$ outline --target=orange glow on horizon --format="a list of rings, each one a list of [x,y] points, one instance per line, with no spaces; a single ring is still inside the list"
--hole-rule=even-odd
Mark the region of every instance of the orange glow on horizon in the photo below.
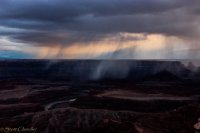
[[[95,58],[104,54],[114,52],[118,50],[129,49],[136,48],[138,54],[144,55],[149,52],[153,53],[152,51],[162,50],[166,49],[167,43],[169,43],[168,40],[176,40],[176,42],[181,41],[177,38],[171,37],[167,37],[163,35],[157,34],[150,34],[152,35],[148,35],[145,39],[139,40],[137,40],[119,41],[116,37],[112,38],[106,38],[98,42],[92,42],[88,44],[82,43],[70,45],[65,47],[58,44],[57,45],[40,47],[41,48],[36,49],[38,58],[51,58],[66,59],[91,58]],[[143,36],[139,34],[132,34],[128,33],[128,36]],[[127,33],[125,33],[124,36],[127,36]],[[132,51],[135,52],[135,49]]]

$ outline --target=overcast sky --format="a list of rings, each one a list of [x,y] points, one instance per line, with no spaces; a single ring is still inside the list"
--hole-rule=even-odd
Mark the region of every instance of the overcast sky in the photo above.
[[[200,4],[200,0],[0,0],[0,58],[35,58],[64,59],[73,58],[84,59],[88,58],[97,59],[168,59],[200,59]]]

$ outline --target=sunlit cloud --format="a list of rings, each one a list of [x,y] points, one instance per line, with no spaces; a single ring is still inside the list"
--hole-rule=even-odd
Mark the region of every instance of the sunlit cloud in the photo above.
[[[190,49],[190,48],[185,41],[179,38],[171,36],[166,36],[158,34],[145,35],[143,34],[134,34],[120,33],[120,35],[118,39],[116,36],[104,39],[100,41],[87,44],[80,43],[64,47],[64,46],[58,44],[50,47],[38,47],[37,54],[36,54],[38,58],[48,58],[75,59],[89,59],[102,57],[105,58],[115,58],[111,56],[106,56],[106,54],[111,55],[111,54],[116,52],[117,51],[129,50],[130,55],[126,54],[127,56],[122,57],[124,58],[139,59],[169,59],[176,57],[178,60],[182,56],[183,58],[187,57],[189,53],[186,51]],[[126,38],[128,34],[129,39],[121,40],[122,36],[126,36]],[[130,37],[136,38],[135,37],[141,38],[139,39],[130,39]]]

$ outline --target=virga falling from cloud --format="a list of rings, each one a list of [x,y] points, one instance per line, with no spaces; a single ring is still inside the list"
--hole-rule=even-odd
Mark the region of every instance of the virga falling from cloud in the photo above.
[[[69,0],[67,1],[63,0],[0,0],[0,41],[3,42],[2,38],[6,38],[7,42],[4,41],[4,45],[6,45],[12,42],[13,47],[10,46],[10,50],[20,50],[22,52],[29,53],[36,58],[97,58],[101,57],[106,58],[120,58],[149,59],[157,58],[162,59],[171,58],[175,59],[182,58],[199,58],[199,52],[196,50],[200,48],[199,40],[200,30],[199,21],[200,23],[199,0],[125,0]],[[18,44],[24,44],[23,48]],[[120,54],[122,52],[126,52],[128,53]],[[5,48],[3,45],[0,49]]]

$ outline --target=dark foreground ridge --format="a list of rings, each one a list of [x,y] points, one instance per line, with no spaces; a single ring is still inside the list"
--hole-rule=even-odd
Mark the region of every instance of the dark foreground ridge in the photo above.
[[[195,133],[199,133],[200,127],[198,121],[200,117],[200,77],[199,68],[191,69],[179,61],[145,61],[117,60],[110,61],[106,60],[62,60],[58,61],[42,60],[2,60],[0,63],[0,132],[6,133],[10,130],[20,129],[29,130],[25,132],[38,133]]]

